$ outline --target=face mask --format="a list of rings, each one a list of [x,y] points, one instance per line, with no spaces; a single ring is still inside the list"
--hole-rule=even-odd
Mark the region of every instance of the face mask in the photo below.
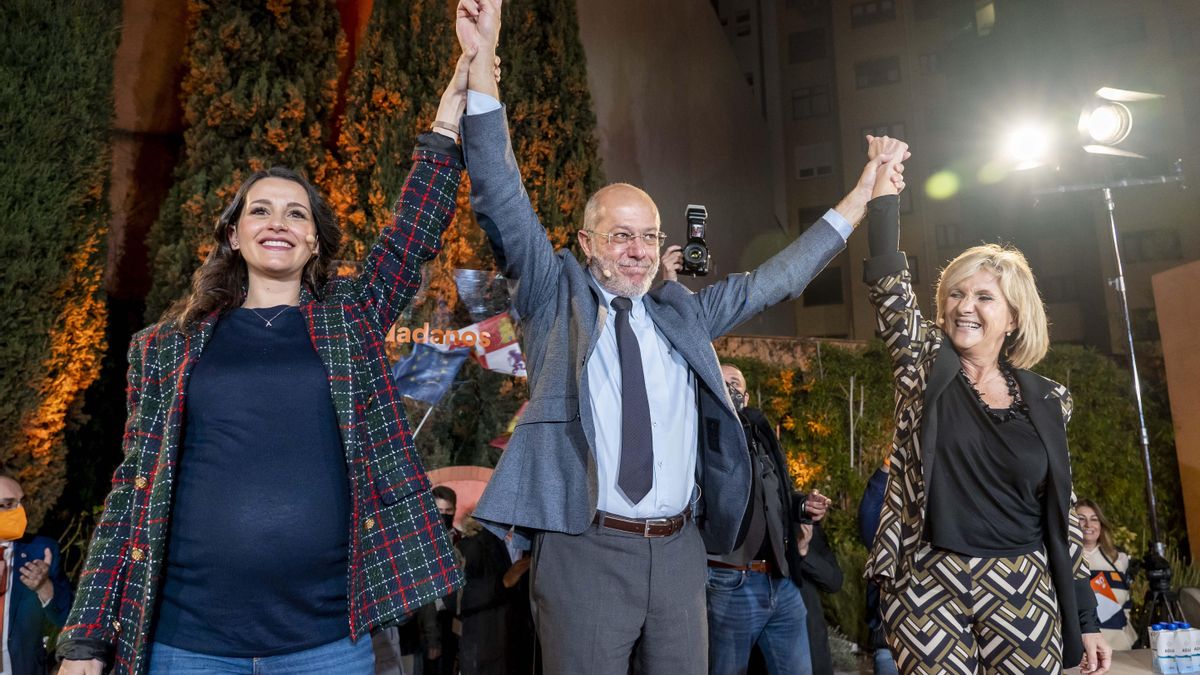
[[[441,514],[442,520],[447,530],[453,530],[454,514]]]
[[[740,411],[745,407],[746,403],[744,395],[736,389],[728,384],[726,384],[727,389],[733,404],[735,410]]]
[[[0,512],[0,540],[11,541],[18,540],[24,535],[27,524],[26,513],[23,506],[18,506],[12,509]]]

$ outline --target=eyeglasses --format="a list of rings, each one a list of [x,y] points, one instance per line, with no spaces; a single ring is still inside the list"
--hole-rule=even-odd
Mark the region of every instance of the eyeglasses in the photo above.
[[[0,511],[9,511],[21,506],[23,500],[19,499],[9,498],[0,500]]]
[[[639,239],[646,247],[661,247],[667,238],[667,234],[660,231],[646,233],[641,235],[635,235],[631,233],[621,231],[612,233],[599,232],[591,229],[584,230],[592,235],[605,237],[608,243],[618,246],[626,246],[635,239]]]

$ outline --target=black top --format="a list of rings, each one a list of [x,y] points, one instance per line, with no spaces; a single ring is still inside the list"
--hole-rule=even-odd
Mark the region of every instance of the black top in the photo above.
[[[1030,553],[1043,548],[1044,491],[1049,469],[1048,456],[1044,445],[1026,414],[1020,414],[1002,423],[995,422],[975,396],[964,376],[960,373],[937,400],[937,461],[931,470],[926,534],[934,546],[974,557],[1007,557]]]
[[[792,487],[785,467],[781,467],[771,451],[771,443],[778,443],[761,412],[745,407],[739,415],[745,432],[752,462],[752,482],[750,500],[744,526],[746,532],[740,546],[730,553],[713,557],[726,563],[743,566],[754,560],[770,561],[776,577],[789,577],[791,573],[787,552],[790,540],[789,532],[793,525],[785,495]]]
[[[350,517],[349,479],[326,371],[297,307],[231,311],[218,322],[187,383],[186,414],[162,588],[154,640],[204,654],[233,657],[261,657],[299,651],[342,639],[349,635],[347,588]]]

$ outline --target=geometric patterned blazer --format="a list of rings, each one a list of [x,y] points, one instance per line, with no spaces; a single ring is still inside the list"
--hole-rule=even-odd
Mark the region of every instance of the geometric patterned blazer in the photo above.
[[[461,574],[434,503],[384,351],[385,334],[421,285],[421,266],[440,251],[442,233],[453,217],[463,163],[455,145],[424,135],[413,156],[414,163],[394,210],[393,220],[372,247],[357,277],[330,280],[319,300],[303,290],[299,305],[314,346],[326,368],[350,479],[351,525],[347,587],[349,632],[356,641],[375,627],[396,622],[461,585]],[[130,347],[127,396],[128,418],[123,441],[124,459],[118,467],[82,571],[75,603],[60,638],[59,655],[72,659],[104,658],[117,673],[143,674],[148,666],[148,643],[162,573],[188,375],[200,356],[218,318],[215,312],[189,331],[157,323],[135,335]]]
[[[923,317],[918,307],[905,254],[893,247],[891,251],[872,251],[863,273],[869,288],[869,298],[877,311],[877,329],[892,359],[896,398],[895,427],[886,492],[873,547],[866,565],[866,577],[876,582],[885,597],[906,588],[913,558],[923,542],[927,486],[936,457],[937,439],[936,400],[959,372],[962,362],[941,329]],[[1089,573],[1082,554],[1082,535],[1075,516],[1066,431],[1073,401],[1064,386],[1020,368],[1014,373],[1032,422],[1047,449],[1049,469],[1044,505],[1045,523],[1044,534],[1047,557],[1062,621],[1064,664],[1078,664],[1082,657],[1080,611],[1091,611],[1095,606],[1094,594],[1085,586]],[[870,227],[898,227],[898,199],[892,195],[874,199],[867,205]]]

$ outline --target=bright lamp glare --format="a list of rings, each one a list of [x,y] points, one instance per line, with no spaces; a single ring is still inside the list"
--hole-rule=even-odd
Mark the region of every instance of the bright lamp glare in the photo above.
[[[1132,115],[1127,107],[1117,102],[1107,102],[1085,111],[1080,118],[1080,128],[1095,142],[1104,145],[1115,145],[1127,138],[1132,126]]]
[[[1005,136],[1003,146],[1004,155],[1014,164],[1014,168],[1018,170],[1036,167],[1044,163],[1048,157],[1052,144],[1052,138],[1049,132],[1045,127],[1033,124],[1023,124],[1016,127]]]

